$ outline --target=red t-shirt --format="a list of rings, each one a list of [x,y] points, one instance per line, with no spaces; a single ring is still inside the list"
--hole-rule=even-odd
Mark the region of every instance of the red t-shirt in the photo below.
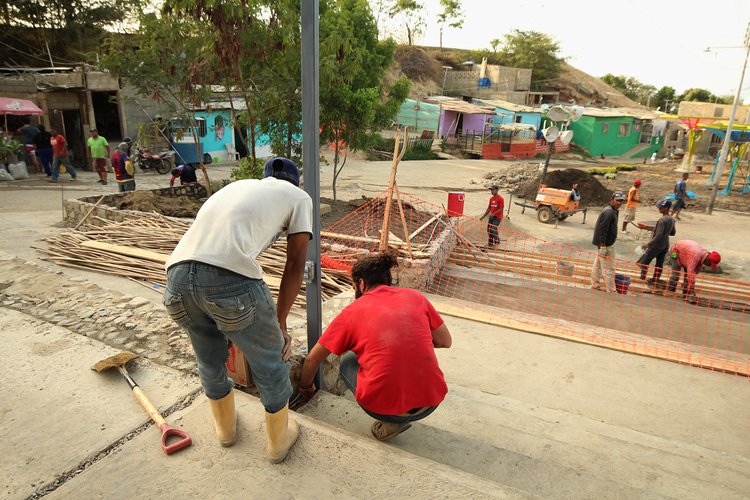
[[[442,319],[426,297],[416,290],[384,286],[380,286],[357,299],[336,317],[318,341],[324,347],[338,355],[350,350],[357,354],[360,366],[357,379],[356,401],[370,411],[385,415],[398,415],[415,408],[440,404],[447,393],[447,386],[442,372],[439,368],[432,341],[432,331],[444,324]]]
[[[503,215],[502,209],[504,208],[504,201],[503,197],[499,195],[492,196],[489,203],[489,215],[496,211],[499,210],[501,211],[494,215],[502,221]]]
[[[53,153],[55,157],[62,157],[68,154],[66,147],[66,140],[60,133],[55,136],[50,138],[50,143],[53,149]]]

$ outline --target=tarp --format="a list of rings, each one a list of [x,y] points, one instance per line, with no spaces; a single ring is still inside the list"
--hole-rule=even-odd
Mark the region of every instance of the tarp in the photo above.
[[[28,100],[0,97],[0,115],[27,115],[42,116],[44,112],[32,102]]]
[[[731,135],[731,143],[746,143],[750,142],[750,125],[734,124]],[[726,131],[729,125],[725,123],[715,123],[713,124],[701,124],[700,127],[707,130],[723,139],[726,138]]]

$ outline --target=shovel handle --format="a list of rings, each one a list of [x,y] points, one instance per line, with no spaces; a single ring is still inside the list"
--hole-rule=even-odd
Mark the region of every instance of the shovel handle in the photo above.
[[[190,445],[193,441],[187,432],[174,428],[168,425],[156,407],[151,402],[140,387],[132,378],[124,367],[120,366],[118,369],[130,386],[134,394],[149,414],[153,420],[159,427],[162,432],[161,443],[162,448],[166,454],[170,454]],[[167,446],[167,438],[171,436],[178,436],[184,439]]]
[[[170,426],[165,422],[159,426],[161,431],[162,431],[161,444],[163,451],[168,455],[192,444],[192,440],[188,433],[185,431],[174,428]],[[167,443],[167,439],[172,436],[180,436],[182,439],[168,446]]]

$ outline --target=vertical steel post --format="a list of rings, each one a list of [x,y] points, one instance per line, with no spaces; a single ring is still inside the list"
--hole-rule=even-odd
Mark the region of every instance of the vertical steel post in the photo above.
[[[318,0],[301,0],[301,68],[302,90],[302,121],[304,188],[313,200],[313,218],[312,222],[313,236],[307,249],[307,261],[312,263],[314,270],[313,279],[306,282],[307,324],[307,333],[308,349],[312,349],[322,334],[321,260],[320,231],[320,199],[319,134],[319,7]],[[323,365],[321,364],[314,380],[315,384],[319,389],[323,389],[322,384]]]

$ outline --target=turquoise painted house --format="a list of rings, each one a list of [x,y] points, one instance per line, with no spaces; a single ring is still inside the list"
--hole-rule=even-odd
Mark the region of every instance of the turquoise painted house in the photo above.
[[[441,107],[437,104],[407,99],[401,106],[398,115],[396,119],[397,123],[403,126],[408,126],[410,135],[420,134],[424,131],[432,131],[437,137],[441,113]]]
[[[515,123],[525,124],[533,126],[535,130],[539,130],[541,119],[541,111],[527,106],[511,103],[506,101],[485,99],[473,99],[473,103],[483,106],[490,106],[494,107],[497,114],[493,120],[496,125],[510,124]]]
[[[641,158],[650,156],[654,152],[659,150],[663,137],[659,135],[654,135],[653,120],[659,116],[644,110],[607,110],[591,108],[587,108],[580,120],[570,122],[570,129],[574,132],[573,142],[587,150],[593,155],[618,156],[625,155],[630,158]]]

